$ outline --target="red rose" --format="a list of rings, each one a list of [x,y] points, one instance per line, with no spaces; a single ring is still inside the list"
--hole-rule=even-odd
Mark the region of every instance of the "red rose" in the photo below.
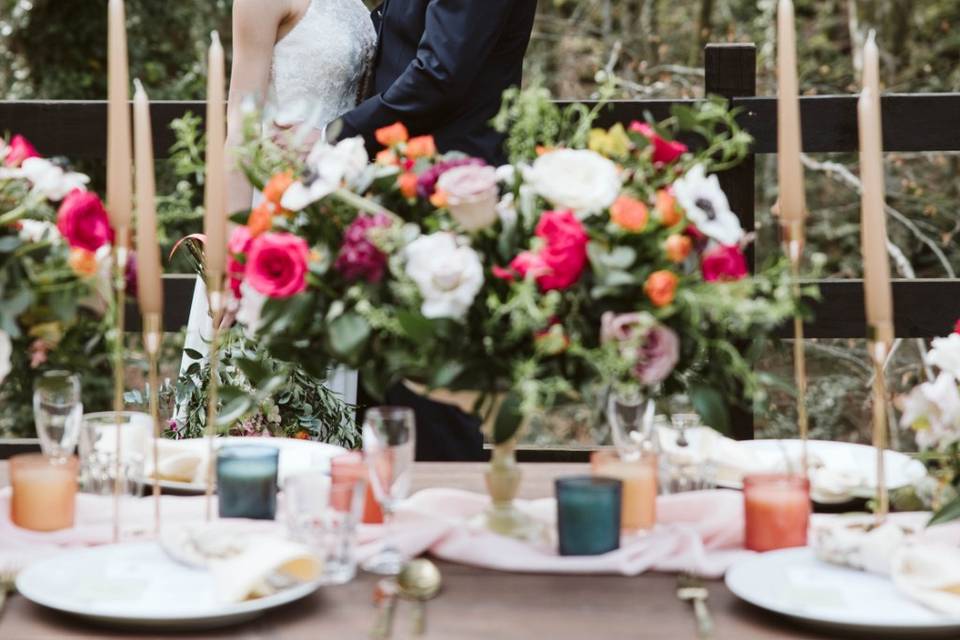
[[[954,329],[954,333],[960,334],[960,319],[958,319],[955,325]]]
[[[76,190],[69,194],[62,202],[57,215],[57,228],[72,248],[81,248],[94,252],[102,246],[111,243],[114,237],[114,233],[103,205],[99,198],[91,192]]]
[[[645,136],[653,147],[653,162],[659,164],[671,164],[688,151],[688,147],[683,143],[676,141],[669,141],[656,134],[652,127],[647,124],[634,121],[631,125],[630,130]]]
[[[724,281],[734,281],[739,280],[747,276],[748,272],[745,258],[739,246],[720,246],[703,256],[701,267],[704,279],[709,282]]]
[[[587,243],[589,238],[581,223],[571,211],[548,211],[543,213],[535,231],[536,235],[544,240],[544,245],[538,253],[524,252],[517,256],[510,265],[522,278],[531,273],[543,291],[566,289],[578,281],[587,264]]]
[[[8,148],[8,152],[3,164],[9,167],[19,167],[26,159],[41,157],[34,146],[25,138],[21,135],[17,135],[12,138]]]

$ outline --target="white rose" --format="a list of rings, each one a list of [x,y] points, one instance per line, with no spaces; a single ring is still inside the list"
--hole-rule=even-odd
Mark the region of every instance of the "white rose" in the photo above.
[[[307,159],[307,165],[312,175],[307,182],[299,181],[292,184],[285,192],[280,205],[288,211],[299,211],[313,203],[321,200],[346,184],[357,181],[368,165],[369,159],[362,137],[344,139],[334,146],[322,140],[316,144]]]
[[[738,217],[730,209],[729,203],[716,175],[706,176],[704,165],[696,165],[672,186],[678,203],[686,213],[688,220],[696,226],[703,234],[725,246],[737,245],[743,237],[744,233]]]
[[[463,319],[483,285],[483,268],[478,254],[461,239],[451,233],[439,232],[418,238],[405,247],[406,273],[417,285],[423,298],[421,313],[428,318],[446,318]]]
[[[927,356],[927,362],[952,376],[957,380],[960,380],[960,334],[955,333],[945,338],[937,338],[932,341],[932,347]]]
[[[616,164],[593,151],[564,149],[544,154],[537,159],[531,167],[525,169],[525,180],[541,196],[551,203],[554,207],[573,210],[579,217],[585,217],[599,212],[611,206],[618,196],[622,187]]]
[[[12,342],[10,336],[5,332],[0,329],[0,383],[1,385],[12,369],[11,359],[12,353]]]
[[[49,222],[29,219],[21,219],[20,224],[19,237],[22,241],[30,243],[37,243],[46,240],[53,242],[58,242],[61,237],[55,225]]]
[[[65,171],[60,167],[45,159],[39,158],[29,158],[23,162],[20,170],[23,177],[32,183],[34,191],[41,194],[50,201],[57,202],[62,200],[73,191],[78,189],[85,190],[89,178],[82,174]]]

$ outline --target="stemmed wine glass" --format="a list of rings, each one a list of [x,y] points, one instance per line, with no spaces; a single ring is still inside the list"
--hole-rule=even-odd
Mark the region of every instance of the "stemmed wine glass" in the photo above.
[[[661,449],[658,435],[655,425],[655,401],[639,392],[624,392],[612,391],[609,397],[607,407],[607,420],[611,428],[614,444],[621,458],[628,461],[636,461],[647,455],[660,455]]]
[[[398,575],[405,560],[402,554],[390,541],[390,527],[397,504],[408,496],[410,490],[415,456],[415,417],[412,409],[401,407],[380,407],[367,410],[362,433],[364,451],[370,473],[370,481],[376,498],[382,506],[386,531],[384,548],[362,566],[366,571],[382,575]]]
[[[54,460],[63,460],[72,455],[77,445],[83,413],[80,382],[77,376],[65,371],[50,371],[43,374],[35,383],[33,402],[35,425],[44,455]]]

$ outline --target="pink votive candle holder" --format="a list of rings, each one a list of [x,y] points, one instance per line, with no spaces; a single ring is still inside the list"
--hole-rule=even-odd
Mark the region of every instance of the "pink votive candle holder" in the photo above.
[[[18,527],[36,531],[54,531],[69,528],[74,525],[79,462],[76,456],[63,459],[48,458],[41,454],[22,454],[10,458],[10,476],[12,492],[10,520]]]
[[[745,545],[747,549],[760,552],[786,548],[806,546],[811,507],[809,480],[803,476],[787,474],[759,474],[745,476],[743,483],[743,489],[745,505],[746,535]]]

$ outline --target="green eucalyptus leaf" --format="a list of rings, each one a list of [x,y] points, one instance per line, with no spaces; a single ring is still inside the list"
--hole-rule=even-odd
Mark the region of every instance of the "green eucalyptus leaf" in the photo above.
[[[934,514],[927,526],[931,526],[951,522],[960,518],[960,496],[945,505]]]
[[[499,445],[508,442],[516,436],[523,422],[523,417],[520,411],[522,400],[518,392],[512,391],[507,394],[503,402],[497,415],[493,429],[493,439],[495,444]]]

